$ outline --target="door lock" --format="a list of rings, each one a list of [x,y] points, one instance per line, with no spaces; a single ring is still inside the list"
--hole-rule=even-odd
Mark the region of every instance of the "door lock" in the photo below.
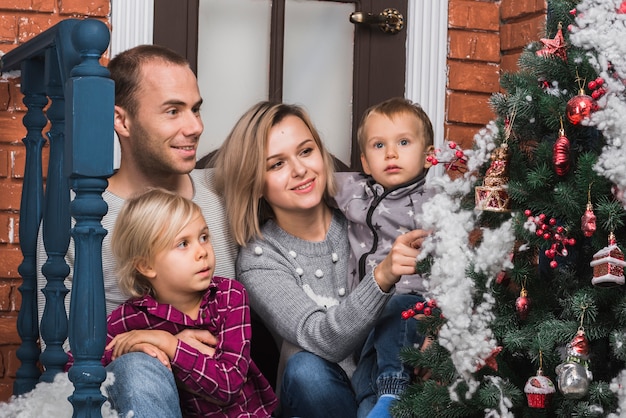
[[[353,12],[350,16],[350,22],[357,24],[362,24],[374,26],[378,26],[383,33],[395,34],[401,31],[404,26],[404,19],[397,9],[391,8],[387,8],[377,15],[369,13],[359,12]]]

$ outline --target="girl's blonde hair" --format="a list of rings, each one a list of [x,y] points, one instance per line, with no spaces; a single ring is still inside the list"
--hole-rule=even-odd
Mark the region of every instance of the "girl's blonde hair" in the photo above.
[[[261,227],[266,220],[274,216],[270,206],[262,196],[266,169],[266,146],[270,130],[288,116],[295,116],[301,119],[311,132],[314,140],[321,151],[326,170],[327,180],[324,199],[329,204],[336,191],[334,175],[334,160],[324,146],[319,135],[306,111],[301,106],[267,101],[263,101],[256,104],[244,113],[235,125],[225,141],[215,155],[211,163],[215,168],[216,190],[223,196],[232,234],[238,245],[245,246],[252,238],[261,237]]]
[[[123,292],[132,297],[140,297],[153,293],[153,288],[149,280],[140,273],[137,268],[138,264],[142,262],[150,264],[154,261],[157,254],[172,245],[177,234],[197,216],[202,216],[202,212],[199,206],[190,200],[169,191],[158,188],[153,188],[126,201],[117,218],[111,238],[111,248],[117,264],[117,271],[119,287]]]

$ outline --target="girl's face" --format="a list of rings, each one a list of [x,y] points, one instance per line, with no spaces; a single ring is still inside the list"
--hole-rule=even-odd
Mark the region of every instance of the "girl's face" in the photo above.
[[[310,131],[306,124],[297,116],[289,115],[271,129],[268,136],[265,155],[266,168],[264,181],[263,196],[273,210],[276,217],[290,213],[301,211],[306,212],[319,207],[322,203],[327,181],[323,156]]]
[[[168,303],[177,307],[177,303],[204,291],[208,288],[213,276],[215,264],[215,255],[211,244],[207,225],[202,214],[198,213],[196,217],[182,229],[168,247],[156,254],[155,259],[143,274],[150,279],[155,291],[157,300],[162,303]]]

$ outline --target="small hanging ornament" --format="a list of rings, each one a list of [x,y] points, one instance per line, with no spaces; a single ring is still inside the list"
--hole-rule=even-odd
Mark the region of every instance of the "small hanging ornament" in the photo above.
[[[626,12],[626,1],[623,1],[617,11],[618,14],[625,14]]]
[[[540,39],[541,43],[545,46],[541,49],[536,52],[537,56],[548,57],[555,56],[560,58],[565,61],[567,60],[566,47],[564,37],[562,31],[562,23],[559,21],[557,33],[553,39],[545,38]]]
[[[556,173],[560,176],[567,174],[570,168],[570,143],[569,139],[565,135],[562,119],[561,121],[561,127],[559,131],[559,136],[556,141],[553,147],[553,161]]]
[[[566,347],[567,357],[564,363],[559,364],[556,368],[556,372],[558,377],[558,388],[565,398],[572,399],[579,399],[585,397],[588,393],[589,385],[593,377],[589,367],[589,344],[583,329],[581,326],[572,340]]]
[[[524,389],[529,407],[534,408],[545,409],[549,407],[551,399],[556,391],[555,387],[551,379],[544,375],[542,367],[542,354],[540,350],[539,354],[540,356],[540,366],[535,376],[531,376],[527,381]]]
[[[578,94],[569,100],[566,106],[566,115],[569,121],[574,125],[579,125],[584,120],[588,118],[595,107],[595,103],[592,97],[585,94],[584,87],[585,82],[578,75],[576,79],[579,85],[579,90]]]
[[[491,163],[485,174],[483,185],[475,187],[475,204],[477,209],[495,212],[510,212],[510,199],[508,193],[509,167],[510,154],[508,148],[508,138],[510,134],[514,117],[514,112],[511,120],[507,119],[505,123],[505,137],[502,144],[491,153]]]
[[[593,273],[592,284],[601,287],[612,287],[625,284],[624,269],[626,263],[624,260],[624,254],[618,246],[613,232],[610,232],[608,240],[609,245],[594,254],[589,266],[593,267]]]
[[[530,311],[531,300],[528,296],[528,292],[523,284],[520,292],[520,296],[516,299],[515,306],[516,311],[518,315],[521,320],[526,320]]]
[[[593,206],[591,202],[590,189],[591,191],[591,183],[588,190],[588,200],[585,212],[584,213],[581,218],[581,228],[583,232],[585,237],[591,237],[595,233],[596,229],[596,217],[593,211]]]

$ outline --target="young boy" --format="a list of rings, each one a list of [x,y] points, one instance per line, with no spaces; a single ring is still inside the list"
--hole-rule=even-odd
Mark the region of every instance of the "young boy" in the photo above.
[[[126,201],[117,219],[111,240],[113,254],[117,262],[118,279],[121,290],[132,297],[114,310],[107,319],[107,343],[102,361],[105,366],[117,358],[133,352],[144,352],[158,359],[173,372],[179,391],[181,409],[184,417],[269,417],[277,404],[277,399],[269,384],[250,357],[250,312],[247,293],[243,285],[234,280],[215,276],[215,255],[211,244],[207,225],[199,206],[190,200],[163,189],[152,189]],[[217,339],[217,345],[181,337],[189,330],[205,330]]]
[[[430,196],[424,189],[426,172],[430,165],[426,160],[426,155],[433,145],[433,129],[430,119],[421,107],[403,98],[392,98],[369,108],[364,114],[357,133],[361,154],[363,173],[337,173],[339,191],[335,197],[338,207],[350,221],[349,234],[352,254],[350,262],[349,279],[354,286],[383,260],[397,236],[411,230],[420,229],[415,220],[415,215],[422,212],[421,206]],[[425,278],[416,274],[402,277],[396,285],[396,295],[392,298],[366,341],[361,356],[361,363],[376,362],[378,373],[373,385],[376,389],[376,404],[367,417],[390,417],[389,407],[406,388],[410,382],[412,370],[400,361],[399,352],[403,346],[422,344],[424,338],[417,333],[417,320],[402,320],[401,312],[419,301],[424,301],[422,294],[426,291]],[[353,379],[369,379],[370,376],[361,375],[358,368]],[[373,393],[356,395],[374,398]]]

